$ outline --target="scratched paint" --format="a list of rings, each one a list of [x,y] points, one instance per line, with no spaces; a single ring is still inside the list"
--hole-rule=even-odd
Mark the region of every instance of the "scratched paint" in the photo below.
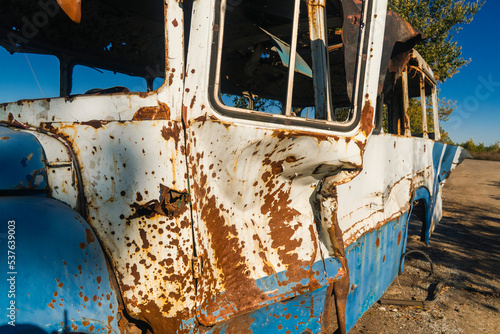
[[[215,334],[250,333],[258,334],[271,333],[320,333],[324,328],[324,324],[327,320],[323,316],[328,293],[326,287],[318,290],[300,295],[293,299],[276,303],[259,309],[255,311],[230,320],[213,327],[206,333]]]
[[[50,130],[72,140],[72,147],[78,159],[84,184],[88,220],[96,230],[110,256],[118,278],[125,303],[130,313],[149,323],[156,324],[156,331],[171,325],[179,315],[189,314],[189,304],[194,303],[194,283],[191,271],[192,236],[188,202],[189,202],[184,159],[181,148],[183,131],[179,123],[170,121],[145,121],[139,122],[103,122],[97,127],[86,124],[50,124]]]
[[[441,203],[440,190],[445,178],[462,160],[462,149],[457,147],[435,142],[431,140],[419,138],[407,138],[384,134],[371,137],[366,149],[364,157],[364,169],[352,182],[337,187],[339,201],[337,214],[346,245],[348,245],[365,233],[394,218],[404,211],[408,211],[416,189],[423,188],[427,189],[437,210],[430,208],[429,212],[438,215],[441,210]],[[350,200],[350,194],[356,193],[356,201]],[[437,221],[441,218],[436,216]]]

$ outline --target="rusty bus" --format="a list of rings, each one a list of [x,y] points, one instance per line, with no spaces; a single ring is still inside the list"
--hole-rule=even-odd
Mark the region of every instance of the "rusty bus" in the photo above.
[[[408,223],[414,203],[419,203],[423,242],[427,242],[442,214],[441,189],[446,178],[464,156],[463,149],[440,142],[435,79],[431,69],[413,48],[424,36],[387,8],[387,0],[148,0],[140,2],[128,0],[1,0],[0,5],[0,44],[6,51],[55,55],[59,62],[60,96],[0,104],[0,171],[1,265],[7,279],[2,279],[1,333],[43,332],[108,333],[316,333],[349,332],[361,315],[379,298],[395,278],[406,247]],[[103,87],[76,94],[72,88],[74,67],[81,65],[143,78],[147,87],[141,92],[122,87]],[[410,98],[421,99],[421,130],[412,133],[408,109]]]

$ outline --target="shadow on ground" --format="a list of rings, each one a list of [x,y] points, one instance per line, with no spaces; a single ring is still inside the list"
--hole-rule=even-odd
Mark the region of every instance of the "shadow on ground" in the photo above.
[[[411,237],[413,235],[419,235],[421,223],[413,218],[410,223],[408,249],[416,249],[426,252],[435,264],[456,272],[449,280],[444,279],[447,285],[462,289],[495,295],[500,295],[500,285],[497,281],[500,277],[500,214],[493,210],[489,212],[479,207],[463,207],[459,210],[446,210],[441,222],[436,228],[432,236],[429,247]]]

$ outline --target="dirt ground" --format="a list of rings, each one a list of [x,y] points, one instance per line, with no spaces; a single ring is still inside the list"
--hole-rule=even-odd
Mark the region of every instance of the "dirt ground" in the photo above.
[[[419,240],[420,222],[412,220],[409,231],[407,251],[415,249],[423,251],[429,255],[434,264],[434,274],[428,278],[430,264],[424,257],[408,255],[403,274],[396,279],[383,296],[387,299],[424,300],[428,297],[428,290],[440,282],[445,285],[432,307],[427,308],[414,306],[399,306],[375,303],[361,318],[348,334],[369,333],[488,333],[495,334],[500,333],[500,161],[465,160],[451,175],[444,186],[443,201],[443,218],[431,237],[430,245],[426,246]]]

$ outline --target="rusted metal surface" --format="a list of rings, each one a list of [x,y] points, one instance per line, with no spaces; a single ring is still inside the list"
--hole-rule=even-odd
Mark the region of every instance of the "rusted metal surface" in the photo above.
[[[117,281],[116,303],[111,306],[113,330],[124,333],[128,323],[159,333],[316,333],[333,327],[329,322],[335,307],[340,331],[346,333],[364,311],[394,278],[393,274],[406,243],[406,229],[411,200],[423,198],[429,203],[425,233],[429,236],[441,216],[441,189],[445,178],[461,160],[461,150],[423,138],[385,134],[372,135],[381,80],[389,65],[380,66],[387,49],[382,49],[386,24],[386,1],[333,1],[333,5],[344,14],[343,45],[330,51],[342,51],[352,116],[343,124],[330,117],[306,121],[290,113],[259,115],[259,112],[223,105],[220,94],[226,72],[220,70],[224,15],[230,15],[233,4],[213,1],[196,1],[193,5],[186,63],[184,59],[184,11],[178,2],[167,0],[164,10],[165,48],[159,67],[166,82],[155,92],[139,93],[100,91],[94,95],[22,101],[0,105],[0,122],[34,135],[44,152],[43,165],[47,172],[47,195],[63,202],[82,213],[89,227],[85,240],[73,245],[82,251],[99,242],[109,262],[112,282]],[[327,44],[324,1],[309,2],[310,18],[303,27],[309,27],[311,42],[318,41],[312,73],[327,69],[330,49]],[[335,93],[327,76],[316,78],[314,104],[330,115]],[[133,58],[124,72],[144,74],[150,58]],[[408,66],[413,58],[404,56],[408,50],[392,64]],[[420,35],[406,25],[408,44]],[[0,134],[0,144],[10,141],[10,129]],[[98,300],[82,294],[85,303],[100,304]],[[295,30],[303,25],[295,14]],[[117,314],[127,318],[117,326]],[[235,49],[243,41],[231,40]],[[273,93],[268,85],[261,92]],[[82,26],[86,12],[82,6]],[[100,67],[112,66],[105,60]],[[406,130],[410,124],[402,119]],[[425,73],[425,66],[416,66]]]
[[[224,124],[212,121],[197,121],[190,126],[192,142],[188,143],[188,156],[193,187],[193,211],[204,265],[199,287],[199,315],[201,323],[212,324],[228,316],[242,313],[275,301],[317,288],[321,279],[312,271],[315,263],[322,262],[313,217],[313,212],[308,201],[300,201],[296,198],[305,192],[312,194],[318,180],[339,168],[339,162],[330,161],[314,162],[304,152],[327,150],[332,143],[328,140],[320,140],[298,133],[285,136],[265,130],[231,127],[227,128]],[[255,285],[257,278],[275,276],[283,290],[278,294],[264,290]],[[209,138],[198,137],[200,132],[210,134]],[[281,281],[280,272],[286,272],[286,281]],[[353,143],[354,149],[360,149]]]
[[[164,103],[159,102],[159,106],[157,107],[142,107],[134,114],[133,119],[134,120],[145,120],[170,119],[170,108]]]
[[[379,87],[379,92],[382,92],[383,86],[386,79],[387,72],[395,73],[395,79],[399,78],[407,63],[413,48],[417,43],[425,39],[425,35],[416,29],[394,12],[388,12],[387,14],[386,27],[384,37],[383,51]]]
[[[432,89],[432,93],[431,97],[432,101],[432,105],[433,115],[435,140],[438,141],[441,139],[440,129],[439,125],[439,121],[438,117],[439,117],[437,97],[437,88],[434,86]]]
[[[50,188],[51,195],[78,209],[77,198],[79,194],[85,201],[82,209],[109,257],[121,291],[126,313],[149,324],[155,333],[166,333],[172,328],[187,331],[192,330],[193,323],[185,323],[194,309],[194,296],[195,288],[191,262],[193,250],[184,146],[184,133],[181,121],[181,100],[178,93],[183,81],[183,49],[175,45],[170,53],[168,64],[168,85],[159,92],[74,97],[63,99],[42,99],[2,105],[0,112],[2,121],[15,125],[37,128],[50,134],[35,133],[47,153]],[[174,5],[166,14],[167,20],[180,22],[169,27],[167,35],[179,39],[182,35],[183,11]],[[74,168],[79,170],[83,187],[79,190]],[[64,144],[71,148],[74,158],[65,149]]]
[[[339,202],[338,217],[346,245],[350,243],[361,235],[396,217],[409,209],[410,200],[417,189],[424,188],[428,190],[431,197],[437,201],[435,206],[440,206],[440,189],[445,178],[461,161],[462,149],[420,138],[406,138],[384,134],[376,136],[372,136],[365,151],[363,172],[357,177],[347,184],[337,187]],[[353,191],[359,191],[366,194],[355,201],[349,201],[348,196]],[[391,171],[391,176],[382,176],[384,168]],[[404,152],[412,152],[411,156]]]
[[[309,199],[314,196],[319,181],[328,176],[337,175],[338,183],[347,182],[359,171],[364,144],[373,126],[373,101],[377,88],[377,78],[363,91],[364,101],[361,125],[347,137],[343,134],[314,135],[302,128],[289,129],[279,125],[277,130],[262,122],[242,121],[229,121],[206,106],[211,105],[202,89],[191,90],[184,95],[184,104],[187,108],[187,149],[190,181],[192,185],[193,215],[197,240],[203,260],[203,271],[199,281],[198,318],[203,325],[212,325],[225,319],[301,293],[314,290],[321,286],[320,280],[311,270],[315,263],[321,263],[329,257],[328,251],[319,238],[314,219],[315,213]],[[277,293],[255,285],[260,278],[275,276],[281,287]],[[189,87],[203,87],[204,73],[197,68],[188,67],[187,73],[193,68],[196,72],[188,77],[186,83]],[[334,273],[326,272],[327,281],[333,282],[343,276],[338,270]],[[206,13],[201,2],[194,5],[196,13]],[[209,32],[199,31],[197,40],[211,37]],[[285,273],[287,280],[280,282],[280,273]],[[375,64],[368,71],[380,71]],[[188,66],[196,64],[188,58]]]
[[[403,104],[403,112],[404,116],[403,120],[404,128],[404,136],[411,136],[411,128],[409,114],[409,92],[408,77],[408,73],[407,71],[403,71],[402,76],[402,82]]]
[[[399,261],[405,245],[404,240],[407,227],[407,223],[408,213],[402,213],[401,215],[382,224],[377,228],[370,231],[364,234],[358,238],[348,246],[346,246],[346,254],[350,267],[350,285],[348,289],[346,308],[346,328],[348,332],[355,324],[358,318],[374,303],[378,300],[397,275],[399,266]]]
[[[71,146],[82,174],[87,218],[107,251],[118,279],[125,304],[131,315],[150,324],[156,332],[166,332],[166,328],[183,328],[182,319],[188,319],[194,303],[195,286],[191,268],[191,258],[193,251],[187,180],[184,157],[184,145],[182,125],[177,121],[100,121],[81,117],[81,122],[45,122],[39,118],[43,129],[64,138]],[[46,143],[44,147],[53,151],[53,161],[58,161],[53,145]],[[138,113],[131,111],[122,113],[132,116]],[[29,106],[21,105],[16,107],[26,108]]]
[[[326,232],[328,239],[325,240],[329,247],[329,255],[339,259],[342,265],[343,275],[339,280],[333,283],[333,291],[335,298],[336,311],[338,327],[341,333],[346,333],[346,310],[347,296],[349,292],[350,281],[349,274],[349,268],[345,254],[342,232],[338,224],[336,213],[338,209],[338,203],[336,186],[343,183],[334,177],[324,179],[321,187],[316,196],[320,206],[321,218],[321,231]]]
[[[352,102],[352,88],[354,84],[355,76],[355,68],[357,60],[355,56],[357,53],[360,30],[362,1],[358,0],[349,0],[345,1],[342,1],[343,17],[344,22],[343,27],[342,34],[346,57],[345,58],[345,67],[347,86],[349,87],[347,91]]]
[[[47,133],[43,133],[34,129],[23,131],[34,135],[44,149],[45,161],[47,172],[47,178],[49,186],[49,196],[59,200],[67,204],[78,212],[83,213],[84,205],[81,189],[81,181],[71,148],[68,144],[56,136]]]
[[[422,138],[410,138],[384,134],[371,137],[365,149],[363,171],[350,182],[336,187],[338,201],[337,218],[342,232],[350,270],[351,282],[347,305],[347,329],[353,326],[355,321],[365,310],[363,305],[371,305],[383,292],[396,276],[406,237],[406,221],[411,201],[415,199],[420,190],[425,190],[427,198],[419,195],[419,199],[426,201],[428,221],[423,227],[426,243],[435,225],[441,219],[441,188],[446,177],[462,159],[462,149]],[[372,281],[368,277],[380,277],[380,280]]]
[[[422,130],[423,138],[428,138],[428,126],[427,121],[426,100],[426,87],[425,78],[422,74],[420,77],[420,93],[421,105],[422,125]]]
[[[165,121],[145,122],[107,122],[97,127],[90,124],[52,123],[47,129],[71,140],[73,149],[78,159],[84,184],[88,222],[94,227],[109,254],[119,280],[123,298],[130,314],[150,324],[156,332],[172,326],[177,327],[176,317],[185,318],[189,310],[188,304],[194,303],[194,283],[191,271],[192,237],[187,192],[187,183],[184,158],[181,152],[183,133],[181,125],[177,122]],[[160,144],[156,151],[151,148],[152,141]]]

